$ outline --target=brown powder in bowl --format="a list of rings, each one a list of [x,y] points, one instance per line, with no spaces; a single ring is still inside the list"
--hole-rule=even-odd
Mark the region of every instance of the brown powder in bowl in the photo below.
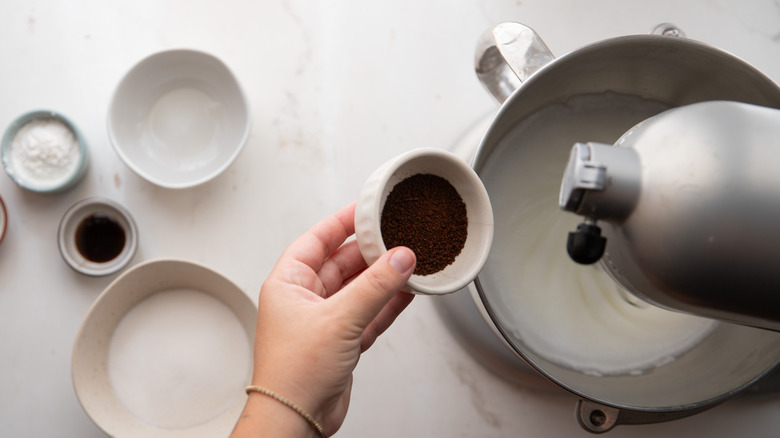
[[[403,180],[393,187],[386,200],[381,215],[380,229],[385,246],[389,249],[398,246],[406,246],[414,252],[417,258],[417,263],[414,274],[423,276],[439,272],[452,263],[462,250],[466,242],[468,224],[466,206],[461,197],[451,183],[444,178],[430,174],[417,174]]]

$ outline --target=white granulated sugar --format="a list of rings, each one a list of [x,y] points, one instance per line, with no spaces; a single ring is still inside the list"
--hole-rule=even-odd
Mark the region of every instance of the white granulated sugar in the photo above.
[[[131,413],[146,423],[163,428],[188,428],[211,420],[242,400],[251,369],[251,346],[245,331],[236,316],[224,303],[205,293],[187,289],[176,289],[156,293],[133,307],[118,324],[109,347],[108,364],[109,378],[118,398]]]
[[[51,187],[59,185],[67,180],[74,172],[78,166],[80,153],[79,144],[73,132],[62,121],[52,118],[31,121],[24,125],[17,133],[11,143],[10,154],[12,165],[12,170],[16,177],[31,184],[42,187]]]

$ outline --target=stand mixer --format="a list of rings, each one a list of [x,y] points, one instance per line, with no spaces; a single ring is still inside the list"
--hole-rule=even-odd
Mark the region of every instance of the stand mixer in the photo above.
[[[772,223],[780,223],[780,208],[775,189],[780,183],[771,166],[778,154],[770,145],[779,132],[780,87],[754,67],[729,53],[689,38],[674,26],[662,24],[650,34],[630,35],[599,41],[555,58],[533,29],[518,23],[501,23],[486,33],[477,44],[475,67],[478,78],[501,106],[488,125],[471,160],[490,196],[495,222],[495,239],[486,265],[466,294],[454,294],[438,302],[440,313],[464,346],[482,363],[499,374],[534,388],[549,382],[579,398],[575,412],[582,428],[599,434],[620,425],[654,423],[682,418],[711,408],[765,380],[780,364],[780,330],[760,329],[778,323],[772,316],[772,262],[780,252],[780,238],[772,236]],[[589,266],[572,262],[566,251],[566,233],[575,227],[573,255]],[[748,281],[755,286],[749,293],[727,287]],[[563,206],[585,217],[585,223],[559,207],[559,196]],[[561,198],[561,172],[568,169]],[[652,131],[664,139],[650,138]]]
[[[599,143],[578,143],[574,145],[562,180],[559,204],[561,208],[585,217],[586,221],[569,234],[567,248],[572,260],[585,264],[602,260],[602,267],[616,281],[633,295],[663,308],[776,331],[780,331],[780,273],[775,265],[780,258],[780,191],[780,175],[776,166],[780,159],[780,110],[736,102],[715,101],[699,103],[668,110],[634,126],[612,146]]]

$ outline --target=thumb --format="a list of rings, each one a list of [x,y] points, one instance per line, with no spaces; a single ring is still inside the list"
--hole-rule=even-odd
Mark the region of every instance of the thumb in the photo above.
[[[396,293],[403,288],[405,284],[413,273],[416,262],[415,254],[409,249],[405,247],[395,247],[383,255],[356,278],[331,298],[338,298],[339,306],[344,312],[361,330],[367,327]]]

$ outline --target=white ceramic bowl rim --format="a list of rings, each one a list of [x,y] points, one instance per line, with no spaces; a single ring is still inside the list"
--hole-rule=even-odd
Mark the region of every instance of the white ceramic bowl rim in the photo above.
[[[242,150],[250,135],[252,116],[247,97],[235,75],[225,62],[213,55],[203,51],[187,48],[175,48],[157,52],[147,56],[134,64],[132,68],[126,72],[118,84],[111,98],[107,120],[107,128],[110,141],[115,151],[122,161],[135,173],[150,182],[161,187],[173,189],[183,189],[199,185],[209,181],[219,175],[232,164]],[[128,88],[134,86],[134,82],[144,78],[135,78],[139,71],[156,62],[160,62],[169,57],[182,55],[198,57],[211,63],[218,67],[225,78],[224,85],[235,91],[236,99],[244,120],[242,128],[234,144],[229,145],[232,149],[230,153],[221,157],[221,162],[211,164],[209,171],[185,180],[172,180],[168,178],[174,170],[156,171],[151,171],[124,149],[129,146],[122,141],[114,119],[121,116],[117,115],[121,104],[120,96]],[[188,69],[188,75],[197,76],[197,69]],[[140,84],[144,88],[149,88],[148,84]]]
[[[418,148],[397,156],[378,168],[365,183],[359,195],[355,221],[356,235],[361,252],[368,263],[372,263],[387,251],[381,235],[380,223],[382,210],[388,193],[401,180],[418,173],[431,173],[445,178],[457,189],[467,207],[469,233],[465,246],[453,263],[437,273],[424,276],[412,275],[407,284],[414,292],[433,295],[447,294],[458,291],[474,280],[486,262],[492,242],[493,234],[493,222],[492,209],[486,189],[477,175],[467,163],[448,151],[432,148]]]
[[[67,117],[61,113],[48,109],[37,109],[22,114],[11,122],[3,135],[0,147],[0,155],[2,155],[2,165],[9,177],[20,187],[38,193],[52,193],[62,191],[75,185],[81,178],[85,174],[89,159],[88,151],[85,139],[78,127]],[[6,156],[18,131],[28,123],[37,120],[44,120],[47,119],[54,119],[63,123],[73,134],[79,145],[79,160],[70,176],[59,185],[38,185],[18,176],[13,168],[12,160]]]
[[[4,239],[7,228],[8,221],[7,212],[3,199],[0,196],[0,244]]]

